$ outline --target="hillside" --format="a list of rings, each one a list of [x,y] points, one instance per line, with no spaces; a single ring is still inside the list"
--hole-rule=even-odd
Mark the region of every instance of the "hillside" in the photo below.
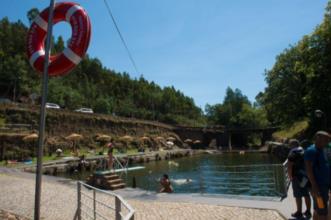
[[[182,146],[182,141],[173,130],[173,126],[153,121],[149,121],[132,118],[125,118],[116,116],[112,116],[104,114],[92,114],[80,113],[67,110],[53,110],[49,109],[47,113],[45,134],[46,138],[45,153],[51,152],[55,153],[55,149],[60,148],[66,150],[70,150],[72,146],[72,142],[64,138],[73,133],[78,133],[84,137],[79,143],[85,150],[90,149],[95,150],[106,144],[97,140],[97,135],[107,135],[111,137],[116,146],[120,147],[124,144],[120,137],[128,135],[133,138],[130,142],[130,146],[136,149],[142,146],[150,148],[165,146],[165,142],[168,137],[174,137],[177,146]],[[38,133],[39,113],[39,106],[25,105],[0,105],[0,118],[2,118],[5,126],[0,126],[0,161],[4,157],[12,157],[17,158],[18,155],[26,153],[32,156],[35,149],[36,141],[31,143],[22,141],[24,137],[34,132]],[[11,124],[18,125],[22,124],[24,129],[4,129],[11,126]],[[148,136],[148,140],[143,140],[140,138]]]
[[[53,102],[58,104],[65,109],[71,110],[82,107],[93,108],[95,112],[99,113],[161,121],[172,124],[178,124],[191,125],[204,124],[205,122],[202,110],[196,106],[192,98],[186,96],[180,91],[171,86],[162,88],[153,82],[149,82],[142,76],[137,79],[132,79],[128,73],[119,73],[104,67],[98,58],[92,58],[86,55],[79,65],[69,74],[63,77],[53,78],[49,80],[48,102]],[[41,82],[40,77],[30,66],[26,54],[26,38],[28,27],[20,21],[14,22],[9,21],[8,18],[2,18],[0,24],[0,98],[7,98],[15,101],[27,103],[31,102],[30,97],[40,97],[40,86]],[[52,53],[58,53],[62,51],[65,45],[62,37],[53,41]]]

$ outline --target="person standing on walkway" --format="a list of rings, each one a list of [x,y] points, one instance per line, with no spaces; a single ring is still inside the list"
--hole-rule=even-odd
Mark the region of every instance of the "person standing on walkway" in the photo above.
[[[318,131],[315,135],[315,143],[306,150],[304,156],[305,164],[308,177],[311,184],[311,192],[313,199],[314,209],[313,220],[327,220],[328,209],[329,191],[330,178],[329,167],[328,163],[324,149],[327,146],[330,139],[330,135],[324,131]]]
[[[308,178],[306,174],[304,160],[304,149],[299,145],[299,141],[295,139],[292,139],[288,142],[291,149],[288,156],[288,174],[290,179],[292,183],[293,193],[294,199],[295,197],[296,203],[297,211],[291,216],[299,219],[303,217],[302,208],[302,197],[304,197],[306,206],[306,210],[304,214],[308,219],[311,218],[311,201],[308,188]]]

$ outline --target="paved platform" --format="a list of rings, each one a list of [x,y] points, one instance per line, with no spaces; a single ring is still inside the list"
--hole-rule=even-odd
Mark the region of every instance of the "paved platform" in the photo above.
[[[117,192],[126,199],[132,199],[144,201],[176,202],[189,203],[201,204],[214,205],[236,207],[254,208],[258,209],[275,210],[279,212],[283,217],[287,219],[291,219],[291,215],[295,210],[295,202],[291,186],[289,187],[288,197],[281,201],[280,199],[274,198],[266,198],[256,197],[242,196],[216,195],[190,194],[162,194],[136,189],[129,188],[118,190]],[[305,205],[303,205],[303,210],[305,210]]]
[[[227,198],[213,197],[196,194],[163,194],[153,193],[135,189],[129,189],[115,191],[124,197],[132,207],[136,210],[135,219],[147,220],[170,219],[190,220],[201,219],[229,219],[250,220],[265,219],[272,220],[285,219],[279,212],[271,209],[276,209],[276,204],[283,206],[287,206],[283,202],[263,201],[255,201],[242,199],[238,200]],[[31,218],[33,214],[34,184],[34,174],[29,174],[11,170],[5,170],[0,168],[0,209],[6,210],[24,216]],[[72,180],[43,176],[42,201],[41,214],[44,219],[72,219],[76,209],[76,183]]]

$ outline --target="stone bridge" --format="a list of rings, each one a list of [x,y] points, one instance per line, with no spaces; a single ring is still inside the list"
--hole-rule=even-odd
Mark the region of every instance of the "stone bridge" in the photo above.
[[[233,147],[239,147],[247,146],[247,136],[253,134],[260,139],[261,146],[263,146],[267,140],[271,140],[273,133],[278,130],[278,127],[254,128],[228,128],[224,126],[206,127],[194,127],[178,126],[173,129],[175,133],[177,133],[182,140],[190,139],[194,141],[199,139],[200,143],[196,144],[193,146],[198,148],[203,147],[208,147],[217,148],[221,147],[224,149],[232,150]]]

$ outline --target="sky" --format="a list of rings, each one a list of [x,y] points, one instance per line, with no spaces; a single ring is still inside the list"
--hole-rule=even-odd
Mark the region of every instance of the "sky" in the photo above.
[[[275,61],[276,56],[289,46],[299,41],[303,35],[311,33],[322,20],[327,0],[179,0],[120,0],[107,0],[110,5],[116,20],[137,65],[139,73],[134,68],[108,14],[103,0],[76,0],[89,14],[92,25],[92,36],[88,52],[91,57],[97,57],[107,67],[116,71],[129,73],[131,77],[136,78],[141,76],[162,86],[173,86],[193,98],[199,107],[204,108],[206,104],[222,103],[227,86],[234,88],[239,88],[251,101],[255,101],[255,96],[266,87],[263,74],[266,69],[271,69]],[[49,6],[49,0],[1,0],[0,6],[0,17],[8,17],[12,22],[19,19],[27,25],[26,11],[36,6],[40,11]],[[62,22],[54,26],[54,36],[62,35],[66,39],[70,39],[71,31],[69,24]]]

